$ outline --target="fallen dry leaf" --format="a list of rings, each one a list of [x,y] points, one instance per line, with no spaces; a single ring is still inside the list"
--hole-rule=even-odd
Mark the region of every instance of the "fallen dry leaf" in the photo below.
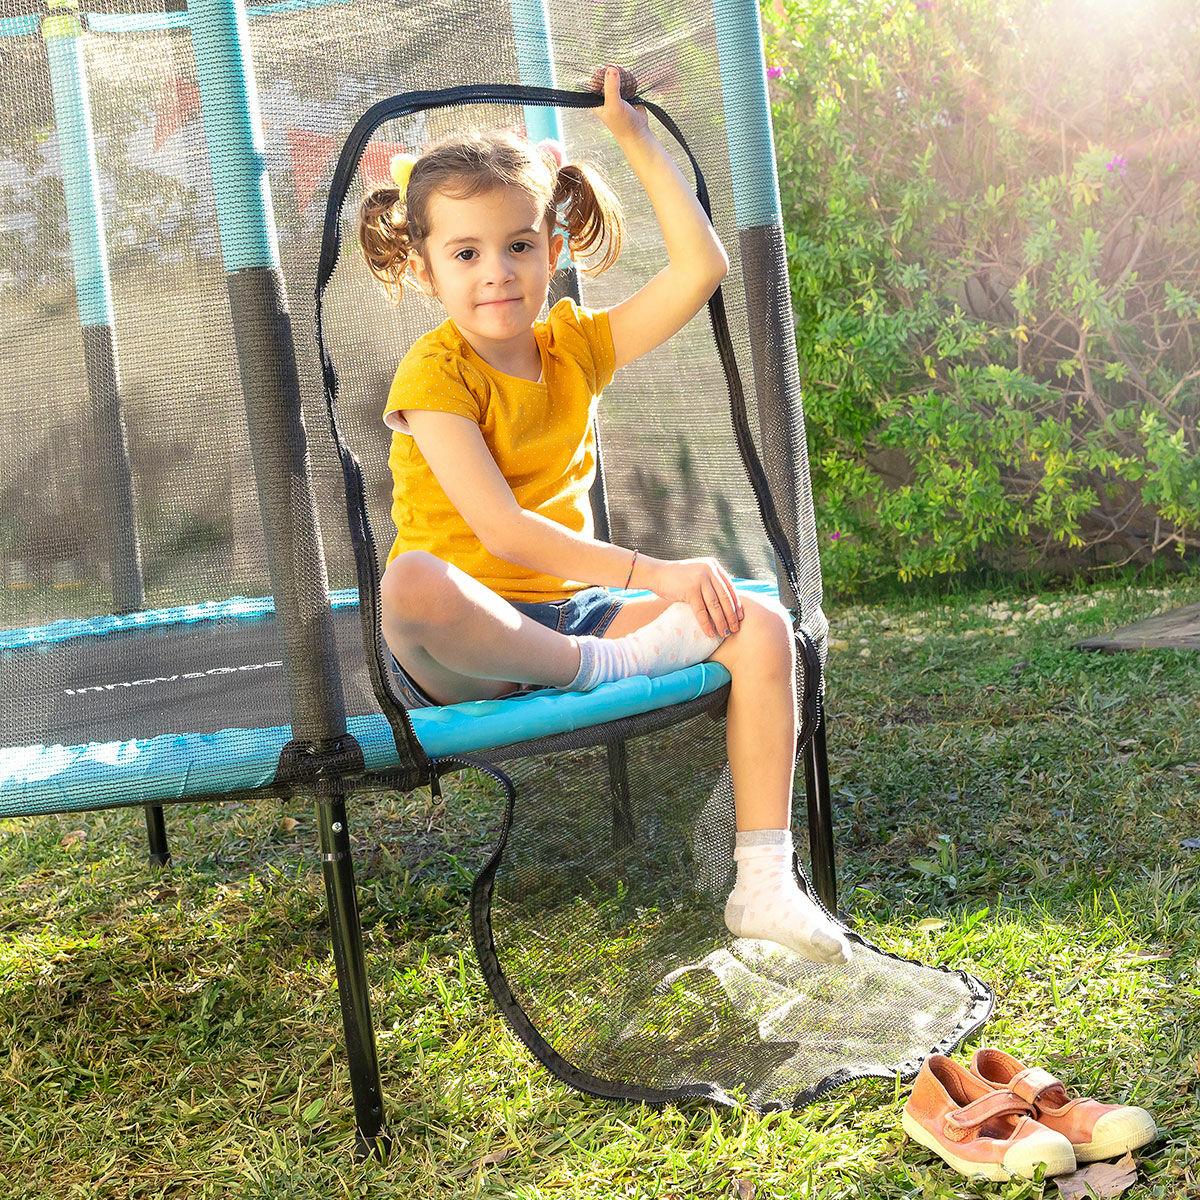
[[[505,1161],[518,1153],[517,1149],[512,1147],[507,1147],[501,1150],[491,1152],[480,1159],[477,1165],[481,1166],[494,1165]]]
[[[295,830],[299,824],[298,820],[289,816],[285,816],[280,820],[279,825],[280,829],[286,833]]]
[[[738,1200],[754,1200],[756,1193],[756,1189],[754,1184],[747,1180],[739,1178],[735,1178],[732,1182],[733,1186],[732,1195]]]
[[[500,1164],[517,1155],[520,1151],[515,1147],[510,1146],[490,1152],[477,1159],[469,1166],[460,1167],[449,1173],[461,1178],[475,1173],[485,1167]]]
[[[1115,1163],[1096,1162],[1067,1175],[1057,1176],[1055,1180],[1061,1195],[1061,1200],[1092,1200],[1093,1196],[1105,1200],[1121,1196],[1136,1180],[1137,1166],[1132,1154],[1128,1152]]]
[[[67,833],[60,841],[60,845],[64,847],[69,847],[78,843],[85,841],[87,837],[87,832],[82,829],[77,829]]]

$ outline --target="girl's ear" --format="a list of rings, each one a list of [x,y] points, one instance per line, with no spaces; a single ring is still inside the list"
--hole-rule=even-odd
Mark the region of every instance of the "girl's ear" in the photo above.
[[[557,270],[564,243],[564,236],[560,233],[556,233],[550,238],[549,245],[549,258],[551,275]]]
[[[409,267],[421,290],[428,296],[437,296],[431,276],[424,260],[419,253],[412,251],[409,256]]]

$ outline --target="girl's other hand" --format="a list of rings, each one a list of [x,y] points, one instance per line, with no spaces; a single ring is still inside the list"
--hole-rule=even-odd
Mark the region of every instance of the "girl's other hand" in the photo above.
[[[593,91],[603,91],[605,105],[597,110],[598,116],[618,141],[626,137],[641,135],[649,130],[648,115],[643,107],[630,105],[623,97],[623,93],[636,94],[637,81],[632,73],[623,68],[615,66],[604,66],[597,69],[593,76],[591,86]]]
[[[716,559],[708,557],[673,561],[660,559],[656,564],[655,577],[649,589],[666,600],[687,602],[693,611],[702,630],[713,636],[720,637],[737,632],[745,610],[738,599],[732,579]]]

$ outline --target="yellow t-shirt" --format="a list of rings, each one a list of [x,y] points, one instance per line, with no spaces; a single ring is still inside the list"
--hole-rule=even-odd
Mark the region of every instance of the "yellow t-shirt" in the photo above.
[[[386,561],[409,549],[423,549],[455,565],[508,600],[535,602],[564,599],[588,584],[542,573],[490,555],[447,496],[410,433],[399,409],[418,409],[457,413],[477,422],[487,445],[520,506],[591,538],[594,526],[588,495],[596,471],[593,420],[599,396],[614,375],[614,352],[607,310],[587,310],[565,296],[532,328],[543,366],[539,382],[503,374],[480,357],[450,318],[415,342],[397,367],[383,415],[393,431],[389,459],[393,483],[392,519],[398,532]]]

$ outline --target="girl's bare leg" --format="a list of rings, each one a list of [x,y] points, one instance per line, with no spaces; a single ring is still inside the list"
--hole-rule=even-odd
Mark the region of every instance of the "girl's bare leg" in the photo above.
[[[453,565],[421,550],[401,554],[388,565],[381,582],[383,636],[392,652],[429,696],[444,704],[502,697],[528,682],[564,688],[579,671],[579,654],[567,637],[527,617],[506,600]],[[632,632],[659,616],[671,603],[657,596],[626,602],[602,636],[612,639]]]
[[[737,830],[788,829],[797,743],[795,669],[795,653],[789,615],[780,603],[741,593],[745,616],[739,632],[724,640],[711,657],[729,669],[732,679],[727,709],[727,749],[735,797]]]
[[[742,592],[738,594],[746,614],[738,631],[725,639],[710,658],[728,668],[732,678],[727,714],[727,749],[733,785],[738,831],[789,828],[797,738],[796,719],[795,653],[789,615],[780,603]],[[627,601],[605,633],[605,637],[622,636],[658,617],[670,602],[656,598]]]
[[[382,583],[384,637],[396,657],[429,695],[443,704],[502,697],[526,682],[565,687],[579,669],[578,654],[566,637],[532,620],[468,574],[428,553],[415,551],[398,556],[387,568]],[[732,774],[739,830],[788,827],[796,746],[794,648],[786,611],[777,602],[741,593],[745,617],[739,630],[724,640],[711,657],[729,669],[732,679],[727,718],[727,748]],[[621,637],[657,618],[671,602],[657,596],[627,601],[603,635],[607,638]]]
[[[744,615],[738,630],[722,642],[710,657],[728,667],[732,680],[727,708],[727,750],[735,799],[737,876],[724,908],[725,927],[737,937],[772,941],[815,961],[834,964],[851,960],[850,943],[835,923],[831,923],[797,885],[793,875],[790,808],[796,746],[794,646],[788,613],[779,602],[743,593]],[[384,634],[393,652],[430,696],[442,703],[503,696],[518,687],[514,680],[566,686],[579,671],[579,654],[568,638],[524,616],[508,602],[456,568],[426,553],[412,552],[394,559],[383,579]],[[606,637],[623,637],[655,619],[670,603],[655,596],[626,603],[605,632]]]
[[[460,569],[427,552],[413,551],[401,554],[388,565],[381,582],[383,637],[396,657],[430,697],[444,704],[502,697],[526,682],[562,687],[571,682],[579,668],[579,655],[568,638],[522,614],[504,599]]]

